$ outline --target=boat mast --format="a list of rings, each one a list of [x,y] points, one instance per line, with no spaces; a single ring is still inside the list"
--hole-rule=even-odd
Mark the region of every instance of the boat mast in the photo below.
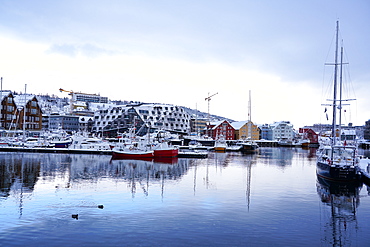
[[[340,96],[339,105],[338,110],[339,108],[339,134],[341,138],[341,134],[342,116],[342,80],[343,62],[343,44],[341,46],[341,55],[340,60],[341,58],[340,65],[340,87],[339,92]],[[341,42],[343,43],[343,41]]]
[[[252,129],[251,114],[251,90],[249,90],[249,94],[248,109],[248,139],[252,139],[252,132],[251,134]]]
[[[332,142],[333,146],[336,145],[336,112],[337,104],[336,100],[337,94],[337,83],[338,65],[338,45],[339,21],[337,21],[336,30],[336,44],[335,53],[334,72],[334,84],[333,103],[333,111],[332,130]]]

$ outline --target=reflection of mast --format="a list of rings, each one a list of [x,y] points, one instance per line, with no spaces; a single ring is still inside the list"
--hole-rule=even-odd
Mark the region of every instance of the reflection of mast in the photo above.
[[[23,213],[23,185],[24,169],[24,159],[22,159],[21,164],[21,171],[20,186],[21,186],[20,191],[19,208],[19,217],[20,219]]]
[[[246,192],[247,206],[249,212],[250,204],[251,187],[251,170],[252,164],[250,158],[250,156],[248,156],[247,173],[247,177],[246,175],[247,181],[246,188]]]
[[[194,173],[194,184],[193,188],[194,194],[195,196],[196,188],[196,180],[197,168],[197,164],[195,164]]]
[[[348,183],[333,183],[318,177],[317,190],[322,202],[328,206],[330,206],[330,222],[326,225],[330,228],[324,231],[325,232],[331,233],[329,238],[325,237],[325,240],[334,246],[342,246],[351,245],[351,230],[357,230],[357,221],[356,214],[359,203],[359,193],[362,187],[362,184]]]

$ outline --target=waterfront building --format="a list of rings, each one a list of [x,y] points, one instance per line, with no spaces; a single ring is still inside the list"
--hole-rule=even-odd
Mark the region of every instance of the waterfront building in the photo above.
[[[195,117],[191,118],[190,125],[191,133],[195,133],[199,134],[200,133],[206,128],[208,120],[207,118],[193,118]]]
[[[272,129],[271,129],[269,124],[264,124],[259,126],[260,135],[260,139],[267,140],[273,140],[273,134]]]
[[[75,102],[83,102],[100,103],[108,103],[108,97],[104,97],[97,94],[93,94],[79,93],[74,92],[73,94],[72,92],[72,101]]]
[[[12,125],[14,129],[16,121],[16,116],[17,108],[14,99],[14,97],[11,91],[0,91],[1,96],[0,97],[1,101],[0,124],[0,128],[3,129],[7,129],[5,130],[11,129]]]
[[[16,129],[24,129],[30,131],[38,131],[42,129],[42,111],[39,105],[38,106],[38,101],[36,96],[31,94],[20,94],[18,95],[14,95],[14,101],[17,108],[16,119]]]
[[[257,125],[253,124],[253,122],[248,120],[249,121],[244,121],[232,122],[231,124],[234,129],[235,129],[235,135],[234,139],[236,140],[243,139],[259,140],[260,135],[260,131]]]
[[[50,115],[49,118],[49,130],[56,130],[61,128],[62,129],[69,133],[76,132],[80,131],[79,130],[79,116],[67,115]]]
[[[270,124],[270,127],[272,131],[272,140],[278,140],[276,141],[283,140],[291,140],[295,137],[294,132],[293,125],[288,121],[281,121],[279,122],[275,122],[272,124]]]
[[[221,136],[222,136],[226,139],[224,140],[234,140],[235,136],[235,130],[231,124],[226,120],[221,120],[223,121],[214,122],[209,124],[204,130],[204,135],[206,135],[210,137],[215,140]]]
[[[183,134],[190,133],[190,116],[182,107],[166,104],[144,103],[131,103],[133,104],[121,105],[106,105],[102,107],[94,113],[94,124],[93,131],[103,133],[104,135],[113,136],[120,132],[127,131],[127,129],[135,126],[136,130],[140,130],[140,135],[144,134],[149,130],[153,131],[156,129],[163,130]]]
[[[319,143],[318,140],[319,135],[312,129],[307,127],[303,127],[305,128],[299,128],[299,132],[303,137],[305,139],[309,139],[309,140],[311,144],[317,144]]]

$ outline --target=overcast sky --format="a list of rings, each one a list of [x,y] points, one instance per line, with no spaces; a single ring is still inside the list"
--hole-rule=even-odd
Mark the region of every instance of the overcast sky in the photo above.
[[[248,91],[252,93],[252,121],[258,124],[269,123],[276,121],[291,121],[296,128],[317,123],[327,123],[322,104],[330,97],[333,67],[324,64],[334,62],[335,26],[338,19],[340,26],[340,39],[343,39],[345,67],[343,78],[349,81],[349,97],[358,99],[347,106],[343,123],[352,122],[357,125],[363,125],[370,117],[370,1],[319,0],[307,1],[260,0],[148,1],[124,1],[67,0],[55,1],[0,0],[0,74],[3,78],[3,89],[24,92],[26,83],[28,93],[54,94],[63,97],[68,97],[68,93],[59,93],[59,88],[79,92],[102,95],[114,100],[127,100],[175,104],[208,112],[207,95],[218,93],[210,100],[210,113],[240,121],[248,119]]]

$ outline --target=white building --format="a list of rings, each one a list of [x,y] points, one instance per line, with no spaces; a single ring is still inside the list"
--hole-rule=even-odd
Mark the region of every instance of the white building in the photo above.
[[[182,107],[166,104],[142,103],[138,103],[136,104],[120,105],[106,104],[102,104],[95,110],[94,119],[94,131],[99,132],[103,130],[125,128],[132,126],[126,126],[128,122],[132,122],[132,114],[136,115],[139,119],[138,120],[153,128],[184,133],[190,133],[190,116]]]
[[[272,139],[275,140],[279,141],[280,140],[292,140],[294,137],[294,132],[293,125],[288,121],[282,121],[280,122],[275,122],[272,124],[270,124],[270,127],[272,131]]]

